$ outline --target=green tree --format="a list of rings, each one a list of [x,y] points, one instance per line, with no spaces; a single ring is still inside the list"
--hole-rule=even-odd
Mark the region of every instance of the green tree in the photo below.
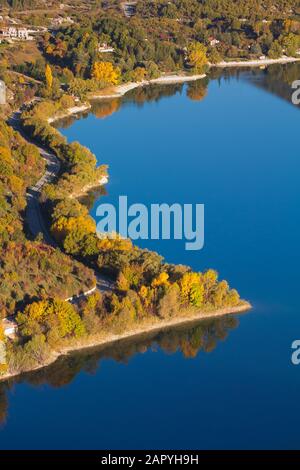
[[[281,57],[283,52],[282,49],[282,47],[278,41],[274,41],[271,46],[269,50],[268,55],[271,59],[277,59]]]

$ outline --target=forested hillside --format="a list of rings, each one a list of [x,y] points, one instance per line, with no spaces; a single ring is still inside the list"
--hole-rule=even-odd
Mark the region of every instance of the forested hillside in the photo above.
[[[78,262],[46,245],[41,241],[30,241],[30,235],[26,229],[25,213],[26,209],[26,189],[35,183],[45,170],[45,165],[36,147],[25,142],[21,136],[0,120],[0,262],[0,319],[12,314],[34,299],[53,297],[67,298],[90,288],[95,284],[93,273]]]

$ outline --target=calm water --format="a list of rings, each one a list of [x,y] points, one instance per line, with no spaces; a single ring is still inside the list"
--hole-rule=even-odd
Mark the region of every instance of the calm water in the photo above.
[[[185,251],[183,242],[156,241],[139,244],[158,251],[170,262],[189,264],[197,271],[212,266],[255,306],[252,312],[239,318],[224,319],[166,333],[101,351],[91,352],[60,361],[55,367],[20,380],[17,384],[0,389],[0,417],[4,421],[0,433],[0,448],[300,448],[300,405],[299,400],[300,368],[291,364],[291,342],[300,337],[299,256],[299,204],[300,198],[299,175],[300,165],[297,138],[299,134],[299,110],[287,101],[290,92],[285,80],[291,77],[300,78],[300,68],[286,67],[269,72],[241,73],[238,77],[212,79],[209,83],[138,90],[119,102],[97,104],[92,114],[61,130],[71,140],[78,140],[92,149],[101,163],[109,163],[110,181],[103,201],[116,203],[119,195],[128,195],[129,203],[205,203],[205,248],[199,252]]]

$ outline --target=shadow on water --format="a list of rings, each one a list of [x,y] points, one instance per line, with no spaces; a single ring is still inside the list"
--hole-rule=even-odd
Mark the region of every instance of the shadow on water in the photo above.
[[[87,112],[80,113],[57,120],[54,125],[57,128],[66,129],[73,125],[74,122],[79,119],[86,119],[91,112],[97,119],[104,119],[112,115],[117,112],[123,107],[133,104],[141,107],[146,103],[153,102],[157,102],[162,99],[174,96],[174,95],[183,93],[185,89],[185,85],[181,83],[179,84],[157,85],[152,85],[142,86],[132,90],[122,97],[118,98],[95,100],[91,101],[92,108]],[[207,93],[207,90],[209,79],[208,78],[192,82],[191,82],[186,85],[186,94],[190,99],[200,101],[204,99]]]
[[[281,98],[289,102],[292,106],[292,95],[294,91],[292,87],[293,82],[300,79],[300,63],[295,63],[282,66],[277,65],[273,65],[263,70],[260,74],[256,73],[252,73],[248,78],[249,82],[260,88]],[[300,105],[297,106],[299,109]]]
[[[292,102],[292,95],[294,91],[292,87],[293,82],[300,79],[300,62],[287,64],[274,64],[267,67],[255,68],[251,68],[243,70],[239,69],[226,69],[223,71],[217,69],[212,73],[211,78],[228,80],[233,77],[235,78],[239,78],[278,97],[283,99],[292,105],[295,106]]]
[[[25,383],[38,387],[46,384],[54,388],[60,388],[69,384],[82,372],[92,375],[97,373],[103,360],[112,359],[120,363],[127,364],[131,358],[138,354],[160,350],[167,354],[181,353],[185,359],[195,358],[200,352],[209,353],[215,349],[220,341],[225,341],[230,331],[238,327],[239,323],[238,317],[230,315],[211,320],[204,320],[149,334],[143,334],[133,340],[128,339],[113,343],[108,346],[91,348],[59,358],[55,363],[41,370],[26,374],[8,382],[0,384],[0,426],[5,426],[8,414],[8,393],[16,384]]]

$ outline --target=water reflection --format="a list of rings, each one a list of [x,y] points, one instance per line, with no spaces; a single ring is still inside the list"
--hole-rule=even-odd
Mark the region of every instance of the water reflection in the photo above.
[[[195,358],[200,352],[209,353],[215,349],[220,341],[224,341],[231,330],[238,327],[239,322],[236,316],[231,315],[211,320],[207,320],[191,324],[179,326],[175,328],[140,336],[134,340],[123,340],[106,347],[90,349],[59,358],[55,363],[48,367],[32,373],[26,374],[14,380],[0,384],[0,425],[4,426],[7,420],[8,412],[8,392],[16,384],[25,382],[36,387],[46,384],[54,388],[59,388],[70,384],[79,373],[96,374],[100,367],[102,361],[106,359],[112,359],[120,363],[128,363],[133,356],[147,352],[161,350],[167,354],[174,354],[179,352],[187,359]]]
[[[96,100],[92,102],[92,112],[95,116],[96,117],[100,119],[103,119],[109,116],[118,111],[121,105],[121,100],[120,98],[116,98],[114,99]]]
[[[184,90],[184,83],[179,84],[157,85],[151,85],[139,87],[130,91],[120,98],[95,100],[91,101],[92,108],[89,112],[85,112],[69,116],[55,122],[55,127],[60,128],[69,128],[78,118],[83,119],[87,117],[90,111],[97,119],[104,119],[119,111],[123,107],[132,103],[138,106],[142,106],[146,103],[151,102],[156,102],[164,98],[171,97],[178,93],[181,94]],[[186,96],[192,100],[201,101],[207,94],[209,79],[204,79],[191,82],[186,84]]]
[[[292,83],[296,80],[300,79],[300,63],[292,63],[294,64],[283,65],[285,66],[275,65],[270,66],[262,71],[254,71],[247,77],[249,81],[256,86],[265,90],[291,103],[292,105],[292,94],[294,90],[292,88]]]
[[[201,80],[202,81],[191,82],[187,88],[187,97],[194,101],[201,101],[206,97],[207,93],[207,81]]]
[[[291,87],[293,81],[300,79],[300,63],[284,64],[276,64],[266,67],[248,68],[214,68],[209,72],[209,76],[204,79],[186,83],[162,85],[150,85],[137,88],[130,91],[121,98],[98,100],[92,101],[92,106],[91,111],[98,119],[103,119],[119,111],[122,107],[134,102],[138,106],[142,106],[148,102],[156,102],[164,98],[171,97],[178,93],[182,94],[186,86],[186,96],[193,101],[201,101],[207,96],[209,80],[218,80],[220,85],[224,81],[228,82],[232,79],[240,79],[248,81],[252,84],[291,102],[291,96],[293,91]],[[61,120],[56,122],[56,127],[65,128],[69,127],[79,118],[85,118],[90,113],[86,112],[79,115],[70,116]]]
[[[291,97],[293,92],[292,85],[293,82],[300,79],[300,62],[287,64],[274,64],[267,67],[265,66],[261,67],[240,69],[231,68],[223,69],[225,70],[214,68],[210,73],[210,78],[218,80],[221,85],[222,80],[229,81],[232,79],[240,79],[245,80],[255,86],[260,88],[281,98],[282,98],[292,104],[292,100]]]

